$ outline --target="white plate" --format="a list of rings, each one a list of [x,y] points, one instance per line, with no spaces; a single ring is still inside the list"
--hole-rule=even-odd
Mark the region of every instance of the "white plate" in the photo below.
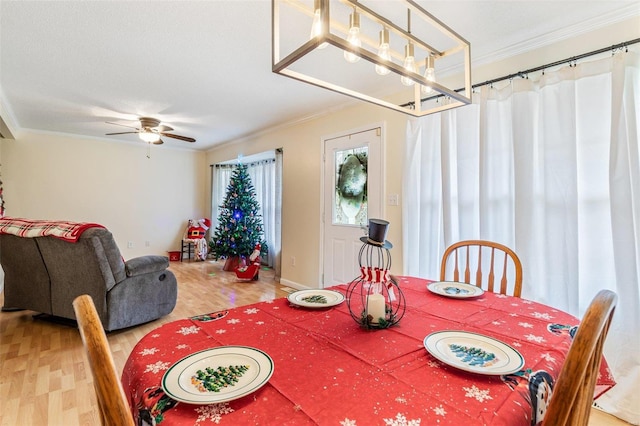
[[[289,302],[298,306],[313,308],[324,308],[338,305],[346,299],[343,294],[336,291],[320,289],[309,289],[307,290],[303,290],[297,291],[288,295],[287,298]]]
[[[475,333],[460,331],[440,331],[428,335],[424,340],[424,345],[428,352],[442,362],[465,371],[485,375],[506,375],[519,371],[524,365],[524,359],[518,351],[506,344],[493,338]],[[468,351],[480,351],[481,356],[474,356]]]
[[[470,284],[450,281],[442,281],[440,282],[434,282],[427,285],[427,289],[433,293],[452,298],[472,298],[481,296],[485,291],[480,288]]]
[[[225,402],[240,398],[255,391],[267,383],[274,370],[273,360],[265,353],[257,349],[243,346],[223,346],[197,352],[185,357],[177,362],[166,371],[162,379],[162,386],[166,394],[173,399],[182,402],[194,404],[205,404]],[[208,367],[214,369],[221,367],[235,366],[240,365],[249,367],[234,385],[223,388],[217,392],[206,390],[201,391],[192,382],[192,378],[198,370],[204,370]]]

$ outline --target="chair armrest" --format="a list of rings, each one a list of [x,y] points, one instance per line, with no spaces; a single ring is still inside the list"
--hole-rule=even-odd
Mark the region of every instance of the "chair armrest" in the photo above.
[[[145,255],[147,256],[136,257],[125,262],[125,268],[127,277],[137,276],[149,273],[158,272],[162,271],[168,268],[169,264],[169,260],[167,256],[151,255]]]

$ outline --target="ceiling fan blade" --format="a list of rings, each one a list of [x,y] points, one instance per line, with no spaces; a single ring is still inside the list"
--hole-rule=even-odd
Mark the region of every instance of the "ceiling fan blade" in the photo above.
[[[128,131],[130,132],[124,132],[108,133],[104,135],[113,135],[130,134],[136,134],[140,132],[132,132]]]
[[[106,122],[107,124],[111,124],[121,126],[130,128],[134,129],[139,130],[139,128],[131,126],[118,123],[112,122]]]
[[[195,142],[196,140],[192,138],[179,135],[172,134],[161,132],[159,133],[163,136],[174,138],[188,142]]]

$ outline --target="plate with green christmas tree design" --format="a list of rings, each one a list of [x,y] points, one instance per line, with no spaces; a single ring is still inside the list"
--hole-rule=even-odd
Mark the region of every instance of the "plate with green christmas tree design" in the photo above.
[[[267,383],[273,373],[274,367],[273,361],[269,355],[259,349],[243,346],[222,346],[197,352],[183,358],[171,366],[165,373],[162,379],[162,386],[167,396],[177,401],[194,404],[205,404],[226,402],[243,397],[257,390]]]
[[[446,281],[442,281],[440,282],[434,282],[427,285],[427,289],[433,293],[447,297],[461,299],[480,297],[485,291],[474,285],[460,282]]]
[[[310,308],[325,308],[338,305],[345,300],[345,296],[341,293],[337,291],[321,289],[310,289],[306,290],[302,290],[291,293],[287,297],[290,303],[298,306]]]
[[[505,375],[514,373],[522,369],[524,365],[524,357],[516,350],[507,344],[493,338],[476,333],[461,331],[440,331],[428,335],[424,340],[424,345],[427,351],[441,362],[468,372],[486,375]]]

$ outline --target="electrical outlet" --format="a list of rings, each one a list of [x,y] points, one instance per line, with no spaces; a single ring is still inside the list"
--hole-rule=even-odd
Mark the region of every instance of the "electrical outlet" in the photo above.
[[[145,247],[150,247],[150,241],[145,241]]]
[[[132,248],[134,247],[134,243],[132,241],[128,241],[127,246],[128,248]]]
[[[398,206],[399,204],[399,195],[397,194],[389,194],[387,198],[387,205],[392,206]]]
[[[296,266],[296,260],[295,256],[292,256],[291,259],[291,266],[295,266],[294,267]]]

